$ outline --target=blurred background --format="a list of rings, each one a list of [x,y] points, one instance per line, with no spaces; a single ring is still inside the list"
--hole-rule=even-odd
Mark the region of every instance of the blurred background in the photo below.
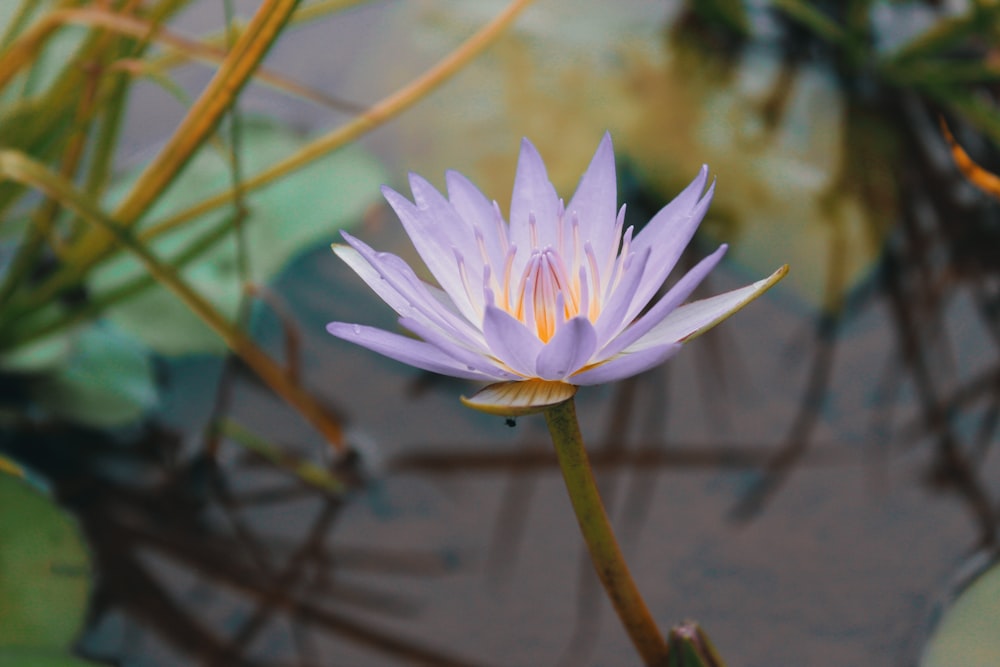
[[[458,169],[507,210],[521,136],[538,146],[561,197],[569,198],[605,130],[613,136],[626,221],[639,227],[708,164],[717,183],[716,200],[681,264],[688,267],[726,241],[731,252],[695,296],[716,295],[791,265],[785,281],[664,366],[616,385],[583,389],[577,399],[598,481],[637,582],[661,627],[695,618],[730,665],[983,667],[1000,664],[1000,571],[996,563],[1000,505],[1000,210],[999,3],[985,1],[681,1],[303,0],[10,0],[0,11],[0,666],[31,666],[632,665],[638,659],[592,574],[541,417],[520,417],[514,426],[460,406],[474,385],[425,374],[328,336],[323,325],[334,319],[396,329],[395,315],[328,250],[342,229],[416,263],[416,253],[378,191],[384,182],[405,193],[409,170],[443,187],[445,169]],[[455,72],[438,66],[457,53]]]

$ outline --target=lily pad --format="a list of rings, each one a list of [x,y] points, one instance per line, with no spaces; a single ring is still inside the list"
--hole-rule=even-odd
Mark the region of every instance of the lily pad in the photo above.
[[[7,649],[0,647],[0,667],[100,667],[97,663],[90,662],[61,653],[51,651],[39,650]]]
[[[241,221],[245,230],[248,266],[252,280],[262,284],[275,276],[295,255],[318,243],[329,243],[339,239],[338,230],[359,223],[367,207],[380,198],[379,187],[385,179],[378,161],[358,146],[348,146],[270,185],[246,195],[247,216]],[[139,337],[158,352],[170,355],[224,351],[223,342],[172,294],[158,286],[109,310],[108,317],[126,331]],[[226,316],[236,318],[242,292],[235,236],[224,239],[182,271],[183,278]],[[147,219],[159,221],[209,196],[228,190],[232,184],[231,166],[217,150],[201,150],[157,204]],[[244,172],[248,177],[269,167],[308,143],[307,137],[273,121],[252,118],[245,121],[241,151]],[[152,242],[154,253],[166,260],[174,256],[194,240],[233,212],[229,210],[203,216]],[[131,257],[121,256],[97,269],[90,280],[89,286],[97,295],[145,274],[145,269]],[[127,181],[119,184],[111,198],[120,197],[137,175],[133,173]]]
[[[37,373],[50,371],[66,365],[71,353],[70,335],[55,335],[31,342],[0,355],[0,370],[16,373]]]
[[[74,522],[50,499],[19,478],[0,472],[0,611],[0,664],[16,664],[20,667],[61,663],[10,662],[13,649],[47,649],[53,651],[67,650],[74,641],[82,625],[91,587],[90,560]]]
[[[70,343],[71,350],[65,364],[32,383],[32,397],[37,405],[48,414],[78,423],[99,427],[112,427],[136,421],[157,405],[159,400],[154,370],[148,350],[137,341],[104,322],[75,333]]]
[[[920,667],[995,667],[1000,664],[1000,564],[996,564],[976,578],[961,594],[943,617],[926,648]]]

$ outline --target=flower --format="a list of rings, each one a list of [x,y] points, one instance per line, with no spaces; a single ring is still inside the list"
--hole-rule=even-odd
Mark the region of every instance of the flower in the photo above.
[[[704,216],[712,198],[714,183],[706,191],[707,167],[636,235],[625,223],[625,206],[617,208],[615,165],[611,137],[606,133],[568,206],[557,195],[540,156],[528,139],[522,140],[508,224],[495,201],[491,203],[468,179],[454,171],[446,173],[448,199],[419,175],[409,175],[413,201],[385,186],[382,191],[438,285],[426,284],[399,256],[376,251],[344,231],[345,244],[334,244],[334,251],[400,316],[399,323],[421,340],[358,324],[334,322],[326,327],[331,334],[412,366],[450,376],[494,383],[463,402],[493,414],[514,415],[535,412],[574,396],[577,386],[615,381],[652,368],[675,354],[682,344],[724,320],[779,281],[788,270],[784,266],[768,278],[721,295],[681,305],[727,251],[724,244],[684,275],[657,301],[656,296]]]

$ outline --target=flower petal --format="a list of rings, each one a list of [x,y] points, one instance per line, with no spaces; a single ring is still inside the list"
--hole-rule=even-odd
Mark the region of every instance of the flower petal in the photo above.
[[[406,328],[446,354],[457,362],[465,365],[469,371],[477,371],[486,376],[499,380],[512,380],[521,379],[517,375],[499,367],[495,361],[476,350],[471,350],[455,342],[443,334],[436,328],[414,319],[404,317],[399,319],[400,325]]]
[[[629,323],[630,319],[626,319],[626,314],[630,310],[635,298],[638,287],[643,284],[652,250],[647,248],[640,253],[634,254],[630,257],[629,263],[617,286],[604,306],[595,324],[599,345],[603,346]]]
[[[670,202],[656,214],[636,237],[635,243],[640,243],[640,239],[645,235],[661,237],[669,233],[669,229],[662,229],[663,226],[670,228],[670,222],[686,217],[695,206],[703,199],[702,195],[704,191],[708,176],[708,165],[703,165],[700,169],[698,175]]]
[[[484,317],[483,332],[490,350],[497,358],[519,374],[529,377],[535,376],[536,360],[543,346],[542,342],[519,321],[504,311],[494,306],[488,306]]]
[[[709,298],[687,304],[676,309],[637,341],[623,350],[624,354],[658,346],[671,342],[685,342],[705,332],[737,312],[773,286],[787,274],[788,266],[784,265],[767,278],[741,288]]]
[[[409,307],[398,311],[403,316],[423,318],[449,335],[469,347],[486,348],[485,339],[479,329],[475,327],[463,317],[457,315],[450,309],[443,306],[431,293],[427,285],[420,280],[404,260],[390,253],[377,253],[368,246],[348,233],[341,231],[342,236],[364,259],[381,278],[406,301]],[[373,287],[378,294],[380,290]]]
[[[707,178],[707,167],[703,166],[699,174],[685,190],[652,218],[632,241],[633,252],[640,252],[647,248],[653,249],[656,262],[637,291],[626,319],[630,322],[646,306],[663,284],[693,236],[706,213],[713,196],[715,184],[711,185],[703,197],[699,198]]]
[[[638,340],[664,319],[682,303],[683,303],[724,256],[728,246],[723,243],[715,252],[701,260],[697,265],[690,270],[647,312],[626,328],[603,347],[596,358],[602,360],[613,356]]]
[[[497,220],[498,215],[493,205],[471,181],[457,171],[448,171],[446,177],[449,199],[457,212],[481,234],[494,275],[502,274],[506,252],[506,230],[501,232],[500,227],[506,224],[501,220]]]
[[[462,396],[461,400],[464,405],[487,413],[502,416],[518,416],[536,413],[563,402],[573,397],[577,390],[576,386],[563,382],[532,379],[515,382],[504,382],[490,385],[468,398]]]
[[[558,196],[548,177],[543,160],[529,140],[523,139],[514,183],[510,214],[511,243],[517,246],[519,253],[514,265],[514,275],[520,275],[533,248],[556,247],[558,235]],[[534,235],[530,228],[529,220],[532,215],[536,221]]]
[[[546,380],[561,380],[587,363],[597,348],[597,337],[594,327],[586,317],[579,316],[571,319],[560,326],[553,337],[544,346],[539,353],[536,362],[535,369],[538,376]]]
[[[666,343],[661,345],[646,348],[632,352],[626,351],[600,364],[569,377],[567,381],[577,385],[585,386],[605,383],[631,377],[658,365],[677,353],[683,346],[679,343]]]
[[[361,346],[395,360],[424,370],[454,377],[481,381],[493,379],[492,376],[471,370],[465,365],[453,359],[434,346],[427,343],[372,327],[356,324],[337,322],[332,322],[327,325],[327,330],[330,334]]]
[[[577,215],[580,225],[581,244],[590,241],[594,249],[610,248],[618,240],[613,238],[617,213],[617,189],[614,153],[610,133],[605,133],[566,210],[568,216]]]
[[[335,254],[349,266],[378,296],[400,315],[408,315],[414,310],[413,306],[395,289],[389,285],[388,281],[384,280],[379,273],[358,251],[349,245],[339,244],[332,244],[332,248]]]
[[[449,251],[457,249],[474,268],[474,273],[478,276],[482,270],[481,257],[475,235],[474,221],[461,215],[449,200],[425,179],[416,174],[410,173],[409,180],[415,203],[429,224],[429,228],[442,246]]]
[[[465,256],[469,247],[475,247],[474,236],[469,227],[438,192],[438,198],[427,196],[433,188],[428,184],[422,188],[418,179],[413,179],[415,189],[423,206],[416,205],[390,188],[382,187],[384,196],[399,218],[407,234],[421,258],[442,289],[446,291],[465,318],[472,322],[477,321],[482,304],[481,290],[467,290],[454,251],[459,251],[467,262],[473,261],[477,266],[469,267],[466,274],[478,281],[482,271],[478,248],[471,260]],[[459,240],[465,232],[473,241]]]

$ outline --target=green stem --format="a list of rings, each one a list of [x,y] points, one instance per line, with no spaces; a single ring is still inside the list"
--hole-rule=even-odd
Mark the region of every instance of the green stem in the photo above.
[[[570,400],[545,409],[545,416],[574,511],[597,573],[619,617],[637,650],[648,667],[667,665],[667,646],[631,576],[614,534],[602,502],[583,442],[576,415],[574,400]]]

